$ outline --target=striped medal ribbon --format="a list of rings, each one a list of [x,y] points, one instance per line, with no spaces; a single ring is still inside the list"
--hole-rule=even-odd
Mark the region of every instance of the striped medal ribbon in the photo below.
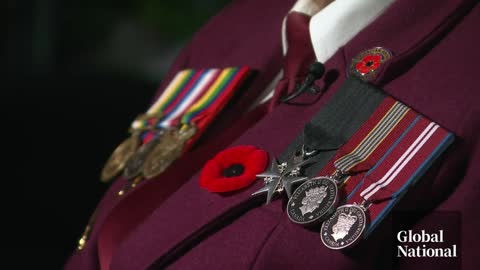
[[[203,89],[202,95],[198,95],[194,102],[186,104],[179,102],[174,110],[158,124],[162,127],[167,127],[174,126],[179,128],[169,130],[163,138],[161,143],[157,144],[147,158],[143,170],[143,175],[147,178],[152,178],[160,174],[182,155],[185,150],[186,143],[196,135],[199,136],[199,130],[203,130],[208,123],[202,123],[201,121],[209,116],[211,120],[223,107],[232,96],[237,87],[247,74],[249,69],[245,67],[243,68],[230,67],[222,70],[217,69],[205,70],[204,82],[200,82],[198,87]]]
[[[174,104],[179,96],[184,96],[191,88],[186,86],[191,82],[196,74],[195,70],[189,69],[183,70],[178,73],[167,86],[163,92],[150,107],[145,114],[138,117],[132,122],[131,127],[134,130],[140,130],[150,126],[154,123],[160,120],[171,108],[172,104]]]
[[[317,224],[322,221],[335,211],[339,201],[339,192],[342,186],[348,179],[351,176],[367,170],[372,167],[381,156],[379,156],[382,152],[384,153],[395,141],[414,119],[414,113],[406,106],[390,97],[387,97],[357,132],[353,135],[349,141],[338,150],[333,163],[335,169],[334,173],[328,176],[320,176],[309,179],[297,188],[290,198],[287,207],[287,213],[291,221],[298,224],[307,225]]]
[[[416,182],[453,140],[453,135],[435,123],[422,116],[417,115],[415,119],[403,133],[374,166],[364,175],[357,188],[347,198],[348,204],[338,207],[334,214],[322,224],[320,235],[323,243],[330,249],[342,249],[352,246],[372,231],[411,185]],[[370,219],[374,221],[369,224]],[[356,191],[361,188],[360,192]]]

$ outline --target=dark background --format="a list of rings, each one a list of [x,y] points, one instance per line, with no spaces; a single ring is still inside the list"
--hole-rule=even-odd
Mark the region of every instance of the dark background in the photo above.
[[[1,117],[7,120],[2,127],[2,142],[3,216],[2,245],[7,251],[7,261],[14,264],[8,269],[61,269],[74,248],[92,211],[108,186],[99,182],[99,174],[104,162],[118,143],[126,137],[128,126],[135,116],[145,111],[164,74],[182,47],[197,29],[229,2],[228,0],[178,1],[144,0],[94,0],[72,1],[50,0],[24,1],[9,0],[3,10],[6,30],[1,43]]]

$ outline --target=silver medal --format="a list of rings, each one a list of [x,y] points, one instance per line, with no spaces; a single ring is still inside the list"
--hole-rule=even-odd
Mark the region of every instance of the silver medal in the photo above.
[[[344,249],[352,246],[362,239],[366,228],[367,221],[366,210],[363,206],[355,204],[351,204],[349,205],[345,205],[338,207],[334,214],[327,220],[323,222],[320,232],[320,236],[322,241],[325,246],[331,249]]]
[[[266,204],[270,203],[274,195],[282,193],[284,190],[288,197],[291,197],[293,186],[303,182],[309,177],[303,176],[302,177],[300,172],[303,166],[307,165],[314,162],[313,158],[306,154],[303,146],[302,150],[291,157],[287,162],[279,163],[276,159],[272,160],[271,164],[268,170],[256,176],[259,178],[264,178],[265,186],[251,195],[256,196],[262,194],[267,193],[267,199]],[[270,155],[271,158],[274,155]]]
[[[338,203],[338,190],[336,182],[331,177],[317,177],[308,180],[297,188],[290,198],[287,207],[287,214],[291,221],[298,224],[307,225],[312,225],[317,224],[322,221],[334,211]]]

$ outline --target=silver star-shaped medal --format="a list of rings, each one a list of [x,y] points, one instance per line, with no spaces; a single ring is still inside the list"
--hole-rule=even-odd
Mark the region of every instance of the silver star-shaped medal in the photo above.
[[[289,199],[292,194],[292,188],[295,184],[299,183],[303,183],[308,177],[304,176],[300,176],[300,171],[302,167],[309,164],[314,163],[314,158],[309,158],[305,159],[303,149],[301,155],[292,155],[288,161],[287,160],[287,165],[285,169],[282,173],[282,179],[283,187]]]
[[[301,183],[305,181],[305,180],[309,178],[305,176],[283,176],[282,179],[283,189],[284,189],[286,193],[288,198],[290,198],[292,194],[292,186],[297,183]]]
[[[260,178],[264,178],[265,186],[259,190],[253,193],[252,196],[267,193],[267,199],[266,204],[270,203],[275,193],[281,193],[284,189],[288,197],[290,197],[292,193],[292,186],[297,183],[305,181],[308,177],[304,176],[299,176],[299,172],[301,167],[305,165],[313,162],[313,158],[309,158],[304,161],[302,156],[294,155],[285,163],[280,164],[276,159],[272,159],[271,165],[268,170],[256,176]],[[282,167],[281,169],[278,167]]]
[[[280,192],[283,187],[281,179],[282,175],[278,165],[280,165],[276,159],[272,159],[271,165],[268,170],[260,174],[256,175],[259,178],[264,178],[265,186],[259,190],[253,193],[252,196],[255,196],[260,194],[267,193],[267,200],[266,204],[270,203],[274,195],[277,191]]]

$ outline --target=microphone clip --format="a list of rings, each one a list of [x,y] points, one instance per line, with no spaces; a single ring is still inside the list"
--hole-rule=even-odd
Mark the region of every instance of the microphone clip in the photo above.
[[[281,100],[282,103],[286,103],[302,94],[306,92],[313,94],[319,93],[322,90],[314,84],[314,81],[321,78],[325,72],[325,68],[323,64],[319,62],[315,62],[310,65],[309,71],[303,83],[296,86],[294,92],[289,95],[285,97]]]

